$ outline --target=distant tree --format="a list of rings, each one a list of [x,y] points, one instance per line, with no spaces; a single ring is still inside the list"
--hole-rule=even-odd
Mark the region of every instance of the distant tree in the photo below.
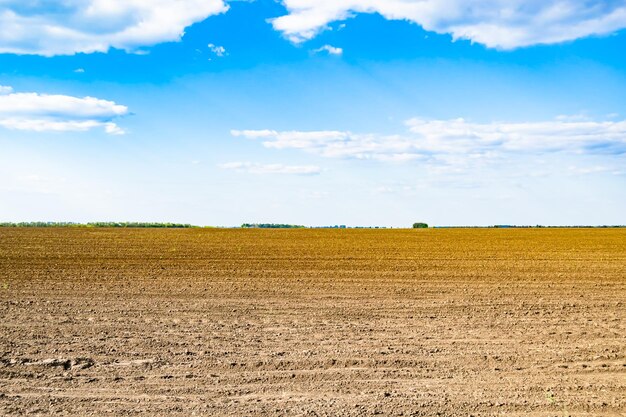
[[[241,228],[258,228],[281,229],[302,228],[306,227],[301,225],[283,224],[263,223],[264,224],[258,223],[251,224],[247,223],[241,224]]]
[[[413,224],[413,228],[428,228],[428,224],[420,222],[418,222]]]

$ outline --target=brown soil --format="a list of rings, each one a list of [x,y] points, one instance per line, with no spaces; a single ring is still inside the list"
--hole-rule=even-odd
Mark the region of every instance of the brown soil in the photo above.
[[[366,230],[315,230],[11,229],[0,229],[0,415],[371,415],[626,416],[626,229]]]

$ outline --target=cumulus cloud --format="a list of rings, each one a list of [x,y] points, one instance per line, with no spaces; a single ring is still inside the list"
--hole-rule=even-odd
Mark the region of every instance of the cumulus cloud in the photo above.
[[[42,119],[10,119],[0,119],[0,126],[14,130],[25,130],[38,132],[55,131],[59,132],[64,131],[87,131],[95,128],[102,127],[106,133],[117,135],[121,135],[125,133],[121,128],[114,123],[110,122],[100,122],[91,120],[85,121],[61,121]]]
[[[289,14],[271,20],[275,29],[280,31],[290,40],[297,43],[311,39],[333,22],[348,19],[358,13],[377,13],[390,20],[404,20],[418,24],[426,30],[442,34],[449,34],[455,39],[466,39],[492,48],[509,49],[540,44],[553,44],[594,35],[607,35],[626,27],[626,3],[622,1],[591,0],[585,1],[571,0],[364,0],[282,0]]]
[[[69,0],[61,2],[46,1],[5,0],[0,2],[0,53],[33,54],[48,56],[80,53],[105,52],[112,47],[130,51],[168,41],[178,41],[184,33],[185,28],[210,16],[224,12],[229,8],[222,0]]]
[[[314,53],[318,53],[325,52],[330,55],[338,55],[336,56],[342,55],[343,51],[343,49],[338,47],[336,47],[329,45],[324,45],[321,47],[313,50]]]
[[[247,162],[233,162],[221,164],[218,166],[223,169],[240,171],[255,174],[280,174],[303,175],[316,175],[321,173],[321,169],[317,166],[307,165],[295,165],[271,164],[263,164]]]
[[[13,92],[13,88],[9,86],[4,86],[0,85],[0,95],[7,94],[9,94]]]
[[[509,49],[539,44],[552,44],[594,35],[607,35],[626,27],[626,5],[623,0],[410,0],[282,0],[288,14],[270,20],[274,28],[296,43],[311,39],[333,22],[348,19],[359,13],[377,13],[387,19],[413,22],[432,32],[451,35],[455,39],[467,39],[493,48]],[[0,4],[0,53],[33,54],[48,56],[82,53],[105,52],[113,47],[137,53],[146,53],[141,48],[164,42],[180,40],[186,28],[211,16],[228,11],[226,0],[87,0],[43,1],[3,0]]]
[[[606,153],[626,153],[626,121],[573,121],[558,119],[552,121],[517,123],[496,122],[486,124],[472,123],[463,119],[432,121],[415,118],[406,122],[410,132],[425,140],[425,148],[434,152],[484,152],[492,150],[530,152],[542,153],[549,152]]]
[[[216,56],[219,57],[223,57],[227,54],[226,50],[223,46],[219,46],[209,42],[208,46],[209,50]]]
[[[414,118],[406,121],[407,133],[398,135],[358,134],[347,131],[310,131],[232,130],[232,136],[260,140],[265,148],[280,149],[298,149],[328,158],[350,158],[397,162],[416,160],[436,161],[451,166],[464,164],[469,160],[488,160],[507,154],[517,153],[537,154],[559,152],[582,154],[626,154],[626,121],[570,121],[559,119],[543,122],[509,123],[505,122],[473,123],[463,119],[443,120],[429,120]]]
[[[3,87],[7,89],[5,94],[0,94],[0,126],[10,129],[19,130],[26,130],[39,132],[48,131],[85,131],[97,128],[103,128],[106,133],[119,135],[125,132],[113,120],[128,113],[128,108],[111,101],[88,97],[82,98],[64,95],[53,95],[34,93],[14,93],[10,87]]]

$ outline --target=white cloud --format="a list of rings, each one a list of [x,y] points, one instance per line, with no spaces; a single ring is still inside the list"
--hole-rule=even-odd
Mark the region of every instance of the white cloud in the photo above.
[[[509,123],[504,122],[474,123],[462,119],[446,120],[427,120],[415,118],[405,121],[408,131],[403,135],[356,134],[348,131],[292,131],[256,130],[232,131],[233,136],[262,140],[263,146],[274,149],[298,149],[325,157],[367,159],[394,162],[417,160],[435,161],[440,164],[452,167],[475,161],[495,159],[505,154],[517,153],[538,154],[556,152],[566,152],[580,154],[626,154],[626,121],[578,121],[556,120],[544,122]]]
[[[125,134],[122,128],[111,122],[100,122],[91,120],[85,121],[59,121],[43,119],[0,119],[0,126],[14,130],[25,130],[38,132],[53,131],[87,131],[101,126],[107,133],[117,135]]]
[[[0,95],[7,94],[9,94],[13,92],[13,88],[9,86],[4,86],[0,85]]]
[[[540,44],[553,44],[594,35],[607,35],[626,27],[626,5],[624,1],[589,0],[433,0],[282,0],[289,14],[271,20],[273,26],[293,42],[303,42],[316,36],[319,32],[328,28],[329,23],[347,19],[358,13],[377,13],[390,20],[405,20],[418,24],[427,30],[442,34],[451,34],[454,39],[467,39],[493,48],[510,49]]]
[[[347,19],[359,13],[378,13],[387,19],[410,21],[436,33],[451,34],[454,39],[467,39],[490,47],[508,49],[539,44],[551,44],[596,35],[607,35],[626,27],[626,5],[623,0],[610,1],[602,0],[431,0],[283,0],[288,14],[271,20],[273,27],[294,42],[301,42],[312,38],[327,28],[330,23]],[[0,53],[33,54],[48,56],[82,53],[105,52],[113,47],[136,53],[147,53],[142,48],[163,42],[180,40],[186,28],[211,16],[228,11],[226,0],[87,0],[43,1],[3,0],[0,4]]]
[[[64,95],[53,95],[34,93],[13,93],[11,88],[8,93],[0,95],[0,126],[10,129],[41,132],[46,131],[85,131],[97,128],[103,128],[106,133],[119,135],[125,132],[113,120],[128,113],[128,107],[110,101],[89,97],[82,98]]]
[[[596,174],[609,173],[613,175],[622,175],[623,171],[614,167],[606,166],[592,166],[584,167],[574,166],[570,166],[569,169],[570,172],[575,175],[587,175]]]
[[[599,173],[603,173],[609,171],[608,167],[601,166],[581,167],[574,166],[570,166],[569,171],[577,175],[586,175]]]
[[[336,56],[342,55],[343,51],[343,49],[338,47],[336,47],[329,45],[324,45],[321,47],[313,50],[314,53],[326,52],[330,55],[338,55]]]
[[[69,55],[81,52],[87,53],[108,51],[112,47],[136,52],[141,47],[149,46],[168,41],[178,41],[184,33],[185,28],[210,16],[224,12],[229,8],[222,0],[85,0],[45,1],[5,0],[0,2],[0,53],[33,54],[48,56],[59,55]]]
[[[298,165],[268,164],[264,164],[245,162],[233,162],[221,164],[218,166],[223,169],[240,171],[255,174],[280,174],[303,175],[316,175],[321,173],[321,169],[317,166],[307,165]]]
[[[223,46],[219,46],[209,42],[208,47],[212,53],[218,57],[223,57],[227,54],[226,50]]]
[[[532,152],[555,152],[566,151],[580,153],[591,153],[626,152],[626,121],[571,121],[559,119],[553,121],[516,123],[497,122],[485,124],[473,123],[461,119],[438,121],[431,121],[415,118],[405,122],[411,132],[424,140],[424,149],[434,152],[462,153],[471,152],[485,152],[490,150]]]
[[[78,68],[76,69],[72,72],[77,73],[81,74],[86,72],[85,71],[83,68],[82,68]]]

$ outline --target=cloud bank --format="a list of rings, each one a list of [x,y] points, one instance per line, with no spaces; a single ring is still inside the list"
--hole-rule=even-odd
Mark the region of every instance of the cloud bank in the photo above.
[[[327,28],[331,22],[345,20],[359,13],[376,13],[390,20],[404,20],[418,24],[426,30],[442,34],[449,34],[455,39],[466,39],[492,48],[511,49],[540,44],[553,44],[594,35],[606,35],[626,27],[626,5],[625,1],[587,0],[424,0],[282,0],[289,14],[271,20],[273,27],[295,43],[309,40]]]
[[[0,86],[0,126],[10,129],[41,132],[48,131],[85,131],[101,127],[106,133],[119,135],[125,132],[113,120],[128,113],[128,108],[110,101],[89,97],[82,98],[64,95],[53,95],[34,93],[14,93],[11,87]]]
[[[363,134],[346,131],[286,131],[264,130],[231,130],[233,136],[262,141],[264,147],[272,149],[297,149],[328,158],[348,158],[384,161],[400,161],[421,160],[450,164],[466,162],[471,159],[486,160],[509,154],[541,154],[559,152],[579,154],[606,154],[619,155],[626,154],[626,121],[572,121],[565,117],[543,122],[509,123],[505,122],[475,123],[462,119],[444,120],[429,120],[415,118],[405,121],[406,134],[396,135]]]
[[[81,53],[106,52],[112,47],[130,51],[168,41],[178,41],[184,33],[185,28],[210,16],[225,12],[229,7],[221,0],[84,0],[44,1],[5,0],[0,2],[0,53],[33,54],[48,56]]]
[[[389,20],[404,20],[418,24],[426,30],[442,34],[449,34],[455,39],[466,39],[492,48],[511,49],[540,44],[553,44],[589,36],[610,34],[626,27],[626,3],[621,0],[340,0],[283,0],[287,14],[271,20],[273,27],[296,44],[308,40],[329,27],[332,22],[346,20],[360,13],[376,13]],[[0,0],[0,53],[29,54],[48,56],[82,53],[106,52],[112,47],[132,52],[163,42],[180,40],[186,28],[211,16],[225,12],[229,9],[225,0],[82,0],[44,1]]]

